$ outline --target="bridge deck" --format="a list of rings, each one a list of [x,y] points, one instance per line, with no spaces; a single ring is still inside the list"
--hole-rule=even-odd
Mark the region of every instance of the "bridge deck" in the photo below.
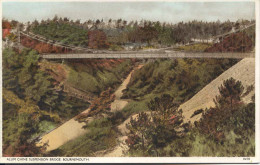
[[[105,59],[110,58],[108,59],[115,58],[139,58],[143,59],[145,58],[149,59],[156,58],[253,58],[255,57],[255,53],[197,53],[177,52],[172,52],[170,53],[94,53],[74,54],[45,54],[41,55],[42,58],[47,59],[92,59],[90,58],[99,59],[97,58]]]

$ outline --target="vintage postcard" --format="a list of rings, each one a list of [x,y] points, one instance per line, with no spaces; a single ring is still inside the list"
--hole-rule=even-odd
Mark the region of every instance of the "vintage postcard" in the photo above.
[[[84,1],[50,1],[46,0],[36,1],[12,1],[2,0],[1,5],[2,12],[1,57],[1,153],[1,163],[99,163],[103,162],[182,163],[255,163],[259,161],[259,0],[199,1],[172,0],[162,1]]]

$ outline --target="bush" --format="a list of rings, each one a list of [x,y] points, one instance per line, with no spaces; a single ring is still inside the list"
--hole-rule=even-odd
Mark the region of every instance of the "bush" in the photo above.
[[[220,107],[221,106],[225,106],[229,105],[231,109],[235,107],[232,106],[235,105],[239,103],[241,99],[241,97],[243,93],[244,88],[241,82],[242,81],[237,81],[233,78],[231,77],[223,82],[223,83],[219,88],[220,95],[216,97],[214,101],[216,105],[216,106]]]
[[[177,110],[178,104],[173,102],[173,98],[168,95],[162,95],[160,98],[156,97],[155,99],[151,100],[148,106],[151,111],[151,115],[144,112],[139,113],[136,119],[131,118],[130,122],[127,126],[130,132],[127,134],[128,138],[126,141],[130,149],[129,150],[130,154],[138,156],[140,153],[143,156],[148,156],[154,154],[158,155],[159,150],[177,137],[176,128],[178,128],[182,122],[182,114]]]

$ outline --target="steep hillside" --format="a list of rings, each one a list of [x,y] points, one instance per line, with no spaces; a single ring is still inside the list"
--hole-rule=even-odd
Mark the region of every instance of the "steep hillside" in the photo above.
[[[235,65],[230,68],[215,79],[206,86],[201,90],[194,96],[189,100],[180,106],[180,109],[183,109],[184,121],[188,122],[189,121],[193,122],[199,120],[201,116],[201,114],[197,115],[192,118],[190,118],[191,116],[195,110],[208,108],[215,105],[213,100],[219,93],[218,87],[223,83],[223,81],[231,77],[242,82],[242,84],[245,88],[245,92],[250,89],[250,86],[255,84],[255,59],[253,58],[247,58],[242,60]],[[250,93],[242,98],[245,103],[249,103],[254,93],[253,89]]]
[[[126,107],[128,110],[147,109],[144,103],[150,100],[150,99],[163,94],[169,94],[174,97],[177,102],[182,103],[189,99],[215,78],[237,62],[239,60],[231,59],[178,59],[168,60],[161,59],[163,60],[158,60],[152,61],[148,63],[134,74],[133,75],[127,88],[124,92],[123,98],[126,98],[136,100]],[[133,103],[137,106],[130,107]],[[143,104],[145,106],[140,106]]]
[[[114,90],[130,70],[134,61],[128,60],[91,60],[76,62],[78,61],[65,61],[64,65],[56,61],[49,61],[41,60],[38,53],[35,50],[25,49],[20,52],[10,49],[3,50],[3,87],[4,91],[3,104],[3,154],[11,156],[33,156],[31,155],[40,156],[42,147],[35,146],[35,141],[38,137],[77,115],[89,107],[89,100],[71,95],[71,91],[78,94],[80,92],[87,96],[89,93],[95,96],[102,94],[102,91],[109,89]]]

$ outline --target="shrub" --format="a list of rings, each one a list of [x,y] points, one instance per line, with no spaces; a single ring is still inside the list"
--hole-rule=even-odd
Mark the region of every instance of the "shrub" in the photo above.
[[[242,81],[237,81],[233,78],[231,77],[223,82],[223,83],[219,88],[220,95],[216,97],[214,101],[218,107],[221,106],[230,105],[231,110],[232,109],[234,104],[238,104],[240,102],[241,98],[241,97],[243,93],[244,88],[241,82]]]
[[[155,99],[151,100],[148,106],[151,111],[151,115],[144,112],[139,113],[136,119],[131,118],[130,123],[126,126],[130,131],[128,134],[128,138],[126,141],[130,149],[130,154],[136,155],[137,154],[142,154],[142,156],[147,156],[156,153],[157,156],[159,153],[159,149],[163,147],[168,143],[175,139],[177,137],[176,128],[178,128],[182,122],[182,115],[178,110],[177,112],[178,104],[173,102],[173,98],[169,95],[162,95],[160,98],[156,97]]]

